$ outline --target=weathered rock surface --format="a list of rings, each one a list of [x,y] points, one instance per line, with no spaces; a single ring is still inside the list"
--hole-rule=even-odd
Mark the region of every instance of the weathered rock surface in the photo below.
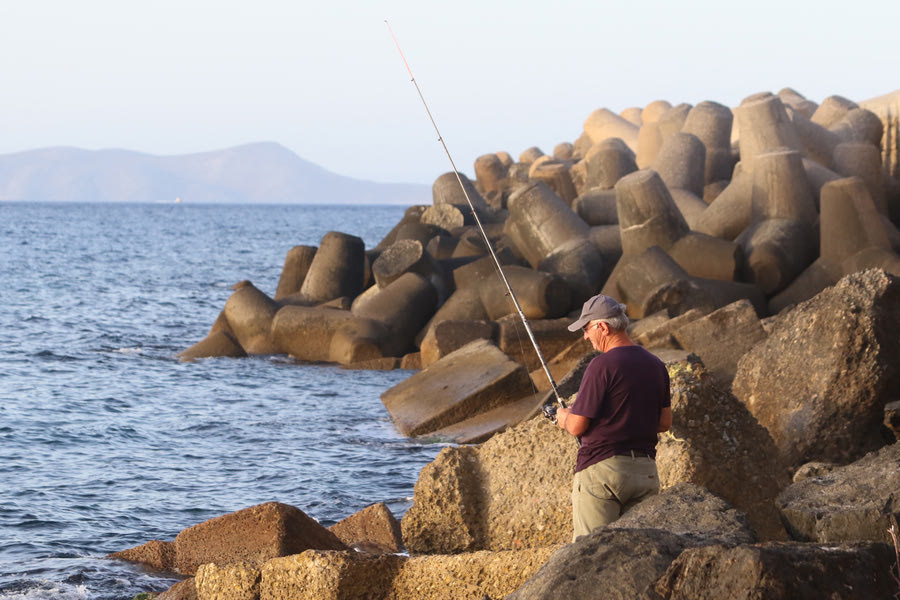
[[[510,596],[507,600],[547,600],[556,599],[579,600],[616,599],[652,600],[657,598],[652,587],[656,579],[665,574],[668,567],[691,543],[687,538],[658,529],[617,529],[601,528],[558,550],[537,573]]]
[[[735,397],[715,384],[701,365],[696,363],[680,363],[670,367],[673,421],[670,432],[661,435],[657,448],[657,460],[661,487],[665,488],[679,482],[690,482],[703,486],[746,514],[761,540],[787,539],[774,504],[775,496],[790,483],[787,470],[772,439]]]
[[[545,563],[556,548],[551,547],[512,551],[490,552],[484,551],[450,556],[442,555],[413,557],[403,562],[397,575],[394,579],[385,600],[445,600],[449,598],[467,600],[500,599],[515,591]]]
[[[900,443],[894,443],[847,466],[834,468],[825,474],[809,477],[791,485],[778,496],[777,504],[791,537],[799,541],[810,541],[823,543],[864,540],[890,542],[889,529],[893,520],[900,519]]]
[[[699,544],[749,544],[757,542],[757,537],[745,514],[733,508],[730,504],[701,486],[686,482],[681,482],[663,490],[658,494],[643,500],[615,521],[606,526],[607,529],[631,529],[652,528],[659,529],[685,537]]]
[[[195,584],[195,579],[192,577],[175,584],[155,598],[157,600],[198,600],[198,596]]]
[[[900,279],[879,270],[870,270],[845,277],[839,283],[782,315],[773,324],[768,338],[755,346],[741,358],[732,388],[734,393],[770,434],[785,462],[791,467],[815,460],[845,463],[883,445],[881,430],[885,404],[900,396],[900,319]]]
[[[314,598],[318,600],[355,600],[384,598],[389,591],[391,584],[405,558],[394,554],[372,555],[350,551],[339,552],[333,551],[307,550],[301,553],[270,560],[262,566],[260,581],[260,600],[295,600],[299,598]]]
[[[670,600],[689,600],[781,598],[845,598],[850,599],[889,598],[896,594],[897,584],[891,577],[893,550],[886,544],[846,544],[825,546],[796,543],[766,543],[733,547],[713,546],[686,549],[671,565],[665,574],[653,587],[658,596]]]
[[[198,568],[194,580],[198,600],[226,600],[258,600],[260,596],[260,566],[252,563],[233,563],[221,566],[211,563],[202,565]]]
[[[333,525],[328,529],[333,533],[345,544],[355,549],[372,553],[398,553],[402,548],[402,539],[400,523],[384,503],[375,503]]]
[[[734,377],[740,357],[759,341],[765,339],[766,335],[754,308],[748,300],[741,300],[695,320],[675,330],[673,334],[680,347],[699,356],[711,374],[721,385],[727,389]]]
[[[152,540],[144,544],[127,550],[108,554],[109,558],[144,564],[155,569],[166,571],[174,571],[176,562],[175,546],[173,542],[162,541],[158,540]]]
[[[570,541],[572,533],[571,510],[571,484],[577,449],[575,439],[542,418],[535,418],[495,436],[478,447],[465,446],[444,448],[434,461],[423,468],[415,488],[413,504],[401,521],[405,546],[411,554],[469,552],[479,550],[502,550],[543,547]]]
[[[342,550],[347,548],[336,536],[295,507],[275,502],[269,502],[217,517],[185,529],[177,535],[174,543],[176,552],[176,567],[179,573],[194,574],[200,565],[211,563],[222,565],[240,562],[260,564],[272,558],[299,553],[307,549]]]

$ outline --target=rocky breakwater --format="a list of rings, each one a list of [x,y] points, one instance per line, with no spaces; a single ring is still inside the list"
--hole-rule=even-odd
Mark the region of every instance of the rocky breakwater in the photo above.
[[[548,400],[547,388],[502,287],[454,174],[436,179],[431,206],[414,206],[376,248],[365,249],[358,238],[331,231],[318,246],[291,249],[274,299],[245,282],[238,286],[207,338],[183,353],[182,358],[270,353],[367,368],[425,367],[382,397],[401,432],[480,444],[448,447],[420,474],[412,507],[401,521],[401,543],[410,556],[364,554],[322,547],[270,558],[258,568],[258,591],[235,597],[414,598],[523,598],[580,597],[719,597],[739,591],[752,597],[869,597],[884,597],[897,590],[884,526],[897,516],[895,439],[884,413],[900,398],[898,332],[898,184],[884,169],[884,125],[879,115],[836,95],[816,104],[790,90],[751,96],[733,110],[713,102],[674,106],[661,101],[617,115],[603,108],[590,115],[578,140],[555,147],[552,157],[532,147],[515,160],[505,151],[484,155],[475,162],[476,181],[461,178],[553,372],[572,394],[591,349],[564,328],[585,298],[601,290],[628,304],[632,337],[666,359],[671,371],[674,419],[671,432],[660,439],[658,461],[664,493],[639,505],[615,524],[571,543],[570,491],[575,441],[533,414]],[[229,570],[212,593],[198,579],[191,589],[208,599],[241,587]],[[225,573],[222,561],[209,563],[209,573]],[[162,556],[167,547],[158,543],[147,551]],[[874,501],[847,490],[870,490]]]

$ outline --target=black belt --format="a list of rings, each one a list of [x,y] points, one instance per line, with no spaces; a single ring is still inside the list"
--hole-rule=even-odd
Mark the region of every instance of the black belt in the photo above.
[[[640,457],[644,457],[653,458],[652,455],[644,451],[636,450],[630,450],[626,451],[620,452],[616,455],[623,456],[630,456],[634,458]]]

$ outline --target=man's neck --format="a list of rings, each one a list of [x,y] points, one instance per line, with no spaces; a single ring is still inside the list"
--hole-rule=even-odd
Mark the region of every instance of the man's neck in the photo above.
[[[629,337],[625,331],[614,333],[612,333],[605,338],[605,347],[602,351],[607,352],[615,348],[631,346],[635,345],[633,341]]]

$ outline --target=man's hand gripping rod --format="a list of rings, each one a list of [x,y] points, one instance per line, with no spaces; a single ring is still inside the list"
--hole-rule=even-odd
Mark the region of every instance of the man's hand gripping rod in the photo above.
[[[397,39],[387,20],[384,21],[388,29],[420,98],[447,157],[461,189],[472,212],[481,234],[493,260],[496,269],[502,280],[531,341],[545,373],[550,383],[559,406],[566,407],[565,403],[560,396],[556,383],[537,343],[532,330],[513,291],[479,217],[463,183],[459,172],[446,145],[408,63],[404,55]],[[548,418],[555,421],[556,405],[548,404],[543,409],[544,415]]]

